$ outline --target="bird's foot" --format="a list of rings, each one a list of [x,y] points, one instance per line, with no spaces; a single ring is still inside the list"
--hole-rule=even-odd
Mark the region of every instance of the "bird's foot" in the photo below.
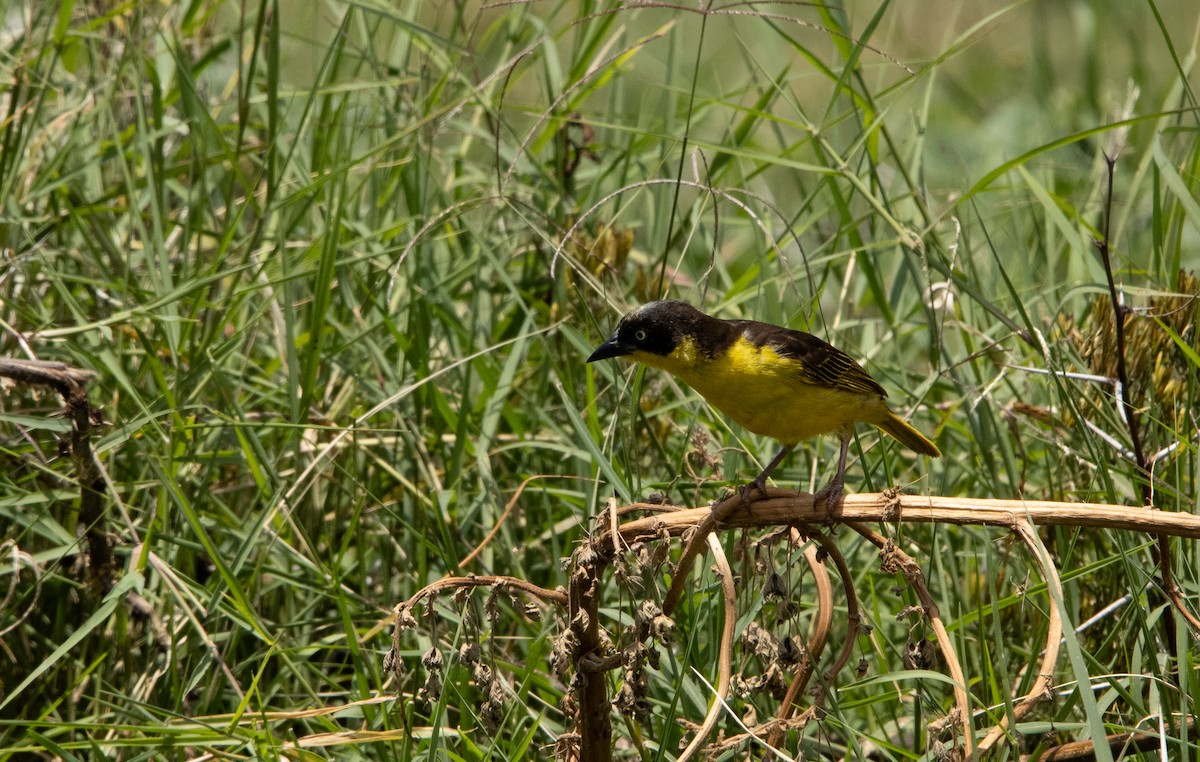
[[[765,499],[769,497],[766,487],[765,479],[760,476],[753,481],[738,488],[742,501],[747,507],[756,500]]]
[[[844,494],[844,481],[840,478],[836,478],[825,487],[813,495],[814,508],[823,507],[826,513],[826,522],[832,523],[835,509],[839,506]]]

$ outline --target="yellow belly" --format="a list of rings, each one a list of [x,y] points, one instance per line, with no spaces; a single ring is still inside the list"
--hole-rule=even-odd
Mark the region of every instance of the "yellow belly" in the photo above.
[[[788,396],[780,397],[768,389],[755,389],[751,383],[739,384],[741,399],[732,402],[723,398],[720,402],[698,389],[714,406],[735,421],[754,433],[774,438],[786,444],[790,444],[816,436],[841,430],[854,424],[875,417],[864,410],[864,398],[860,395],[812,386],[799,386]]]
[[[768,347],[756,347],[745,342],[736,343],[722,361],[707,360],[686,342],[667,357],[648,356],[639,352],[635,359],[668,371],[693,388],[717,409],[750,431],[789,444],[851,426],[856,422],[876,423],[886,417],[887,409],[881,397],[803,383],[795,366]]]

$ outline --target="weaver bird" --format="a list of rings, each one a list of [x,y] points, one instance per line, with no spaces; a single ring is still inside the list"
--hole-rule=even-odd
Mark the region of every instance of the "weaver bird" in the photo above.
[[[938,446],[886,407],[886,391],[853,359],[813,334],[751,320],[723,320],[704,314],[683,301],[655,301],[625,314],[610,337],[589,356],[587,363],[620,356],[667,371],[700,393],[709,403],[749,431],[781,441],[782,449],[741,493],[754,489],[766,496],[766,479],[801,440],[832,432],[841,439],[837,471],[831,483],[813,496],[816,502],[831,506],[842,496],[849,442],[856,422],[874,425],[917,453],[940,458]]]

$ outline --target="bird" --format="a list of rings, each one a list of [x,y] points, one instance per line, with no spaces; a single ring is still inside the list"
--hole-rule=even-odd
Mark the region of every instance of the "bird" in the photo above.
[[[843,495],[848,446],[856,422],[874,425],[916,453],[937,458],[941,455],[937,445],[887,407],[885,390],[852,357],[812,334],[764,322],[715,318],[682,301],[664,300],[647,303],[623,315],[612,334],[587,358],[587,363],[622,356],[647,366],[667,371],[699,393],[714,407],[750,432],[778,440],[783,447],[752,482],[740,489],[744,501],[755,491],[766,497],[766,479],[799,442],[822,434],[836,434],[841,442],[836,475],[827,486],[814,495],[814,503],[832,507]]]

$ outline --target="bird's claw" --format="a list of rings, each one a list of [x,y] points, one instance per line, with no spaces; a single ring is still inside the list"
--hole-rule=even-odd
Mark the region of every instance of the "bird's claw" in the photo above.
[[[769,497],[764,480],[761,477],[749,483],[741,486],[738,489],[742,501],[747,507],[756,500],[761,499],[765,499]],[[757,492],[757,496],[753,495]]]
[[[840,478],[835,478],[832,482],[813,495],[813,501],[814,509],[822,505],[825,509],[827,521],[832,523],[833,516],[835,508],[840,503],[844,493],[844,482]]]

